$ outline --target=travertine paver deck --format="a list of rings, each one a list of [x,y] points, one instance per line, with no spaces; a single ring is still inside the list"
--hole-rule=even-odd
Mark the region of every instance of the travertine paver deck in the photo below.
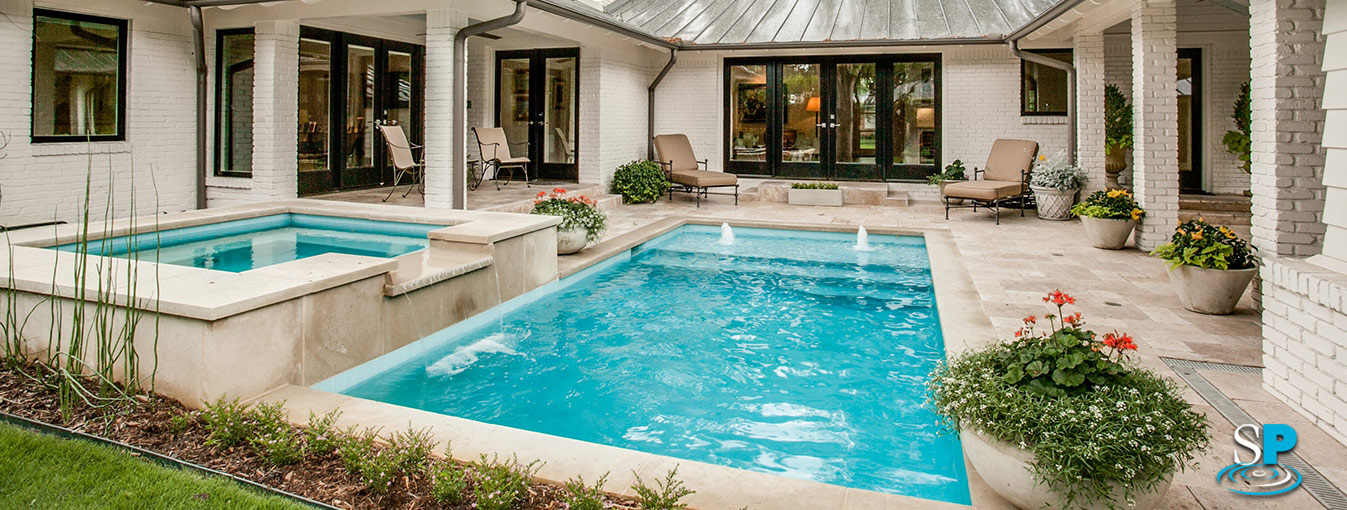
[[[1164,263],[1134,248],[1117,251],[1098,250],[1087,245],[1080,222],[1050,222],[1037,219],[1030,210],[1025,217],[1002,210],[1001,226],[995,225],[990,211],[953,210],[949,222],[938,203],[918,203],[908,207],[851,206],[839,208],[744,202],[737,206],[722,197],[714,197],[697,208],[689,197],[678,196],[671,202],[665,198],[654,204],[628,205],[610,211],[609,239],[670,216],[768,220],[875,227],[950,229],[982,299],[983,310],[1001,335],[1010,335],[1025,315],[1044,313],[1041,297],[1050,290],[1060,289],[1074,295],[1091,328],[1097,331],[1124,330],[1137,338],[1139,363],[1169,376],[1174,374],[1159,358],[1166,357],[1262,367],[1261,326],[1251,295],[1246,294],[1234,316],[1209,316],[1184,311],[1171,287]],[[1178,475],[1166,503],[1168,508],[1319,508],[1323,507],[1302,489],[1274,498],[1242,497],[1215,485],[1215,472],[1231,462],[1233,426],[1193,391],[1186,391],[1186,398],[1209,417],[1213,425],[1211,445],[1198,466]],[[1200,372],[1260,421],[1291,424],[1301,433],[1297,451],[1339,487],[1347,487],[1347,449],[1263,390],[1258,376],[1206,371]]]

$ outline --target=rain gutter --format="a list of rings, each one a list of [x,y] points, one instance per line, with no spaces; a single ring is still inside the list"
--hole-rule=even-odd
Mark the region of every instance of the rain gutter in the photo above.
[[[676,47],[670,50],[669,60],[650,84],[648,90],[647,140],[648,146],[648,160],[654,160],[655,156],[653,140],[655,121],[655,97],[656,89],[676,63],[678,50]]]
[[[466,77],[467,67],[466,42],[468,37],[514,25],[523,20],[529,4],[529,0],[516,0],[515,11],[510,15],[466,26],[456,33],[453,42],[453,60],[452,83],[453,112],[452,145],[453,160],[450,189],[454,192],[451,201],[451,209],[467,209],[466,182],[466,171],[467,157],[465,153],[467,105]]]
[[[1067,75],[1068,98],[1067,113],[1067,123],[1068,127],[1067,142],[1072,164],[1077,164],[1079,149],[1077,145],[1078,128],[1077,107],[1077,72],[1073,64],[1041,55],[1020,50],[1018,44],[1021,39],[1083,3],[1086,0],[1067,0],[1042,13],[1028,24],[1006,36],[1005,41],[1011,52],[1016,58],[1065,71]]]
[[[208,151],[207,146],[207,101],[208,89],[207,80],[208,70],[205,53],[205,40],[203,14],[200,7],[193,5],[188,8],[192,26],[196,61],[196,142],[197,146],[195,186],[196,199],[195,203],[197,209],[204,209],[208,206],[206,184]]]

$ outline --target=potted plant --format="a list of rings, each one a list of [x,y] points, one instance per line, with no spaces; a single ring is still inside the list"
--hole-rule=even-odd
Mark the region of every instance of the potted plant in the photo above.
[[[1157,247],[1152,254],[1169,262],[1169,277],[1184,307],[1197,313],[1222,315],[1232,313],[1257,271],[1257,262],[1249,245],[1227,227],[1211,225],[1200,218],[1180,225],[1176,230],[1169,243]]]
[[[607,215],[597,207],[597,203],[586,196],[566,197],[566,190],[562,188],[554,188],[551,193],[538,192],[531,214],[549,215],[561,217],[562,221],[557,227],[557,251],[561,256],[581,251],[590,243],[597,241],[606,226]]]
[[[928,177],[928,184],[939,187],[940,194],[943,198],[943,191],[947,183],[951,182],[966,181],[965,168],[961,160],[956,159],[950,164],[945,166],[944,172],[934,174]],[[959,204],[963,202],[963,199],[950,199],[950,204]]]
[[[1116,250],[1125,246],[1136,224],[1145,214],[1130,192],[1120,189],[1097,191],[1070,209],[1071,214],[1080,217],[1088,239],[1094,248]]]
[[[1056,290],[1043,299],[1057,310],[1044,316],[1049,331],[1037,333],[1038,317],[1026,317],[1012,340],[956,356],[936,368],[928,383],[928,404],[941,418],[948,431],[958,430],[967,459],[993,490],[1020,508],[1151,508],[1160,503],[1176,472],[1185,468],[1206,445],[1208,424],[1203,414],[1193,411],[1175,383],[1127,359],[1137,345],[1129,335],[1115,332],[1099,335],[1085,328],[1081,313],[1068,314],[1062,309],[1075,299]]]
[[[1240,168],[1247,173],[1251,173],[1251,142],[1252,128],[1251,117],[1250,82],[1244,82],[1241,87],[1241,92],[1234,104],[1232,118],[1237,129],[1226,132],[1222,140],[1227,152],[1235,156],[1241,163]]]
[[[1040,156],[1033,169],[1030,179],[1030,187],[1034,193],[1039,218],[1054,221],[1064,221],[1071,219],[1071,210],[1080,189],[1087,179],[1085,172],[1077,166],[1071,163],[1066,151],[1060,151],[1050,157]]]
[[[610,188],[611,192],[622,196],[624,203],[631,204],[653,202],[670,189],[670,184],[658,163],[646,160],[636,160],[618,167],[615,172]]]
[[[1133,145],[1133,109],[1126,97],[1116,85],[1108,84],[1105,89],[1105,119],[1106,181],[1105,188],[1110,189],[1117,189],[1121,188],[1118,180],[1120,175],[1127,167],[1126,155]]]
[[[833,206],[841,206],[843,202],[842,193],[837,183],[805,182],[794,182],[788,192],[788,203],[792,205]]]

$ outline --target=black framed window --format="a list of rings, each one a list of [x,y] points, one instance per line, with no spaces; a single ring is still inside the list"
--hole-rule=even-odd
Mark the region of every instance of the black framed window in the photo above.
[[[1021,64],[1021,115],[1042,115],[1063,116],[1067,115],[1068,91],[1067,71],[1022,59]],[[1073,52],[1069,49],[1054,49],[1052,50],[1025,50],[1030,52],[1068,63],[1073,62]]]
[[[126,78],[127,60],[127,21],[40,9],[34,9],[32,60],[32,116],[31,137],[33,142],[104,141],[120,141],[125,139]]]
[[[217,30],[216,46],[215,161],[215,174],[221,176],[251,177],[253,143],[253,106],[255,38],[253,28]]]

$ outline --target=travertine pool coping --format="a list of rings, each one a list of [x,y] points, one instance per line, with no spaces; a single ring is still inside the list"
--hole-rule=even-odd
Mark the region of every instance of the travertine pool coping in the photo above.
[[[134,266],[137,308],[156,309],[163,314],[212,321],[382,274],[390,275],[384,292],[389,296],[403,293],[493,264],[493,258],[483,250],[434,249],[436,242],[479,247],[556,225],[561,218],[546,216],[298,199],[116,220],[90,226],[89,240],[190,227],[288,213],[372,220],[444,225],[427,233],[433,248],[404,255],[395,259],[331,253],[235,273],[175,265],[89,255],[85,262],[90,276],[100,271],[114,271],[119,288],[114,291],[117,303],[125,304],[131,295],[128,274]],[[0,254],[0,273],[19,291],[73,298],[77,295],[75,271],[78,255],[47,248],[78,241],[81,227],[71,224],[6,232],[9,247]],[[85,295],[94,295],[97,278],[86,280]]]
[[[677,466],[680,479],[697,492],[684,500],[694,507],[706,509],[738,508],[769,509],[952,509],[966,506],[925,499],[880,493],[646,453],[449,416],[290,384],[255,398],[260,402],[285,402],[292,423],[306,424],[310,412],[320,415],[340,408],[339,426],[380,427],[386,432],[410,428],[429,429],[439,443],[450,446],[453,458],[470,462],[482,454],[517,455],[522,461],[540,460],[544,462],[538,476],[557,483],[580,475],[589,482],[608,474],[607,489],[627,496],[638,475],[649,483]],[[995,333],[949,230],[908,230],[867,226],[871,235],[915,235],[925,237],[947,357],[995,341]],[[720,225],[721,219],[668,218],[627,234],[605,241],[583,252],[588,255],[559,262],[562,275],[571,275],[685,224]],[[977,508],[1010,508],[977,475],[971,465],[965,465],[973,504]],[[841,232],[852,232],[851,227],[725,219],[731,226]]]

